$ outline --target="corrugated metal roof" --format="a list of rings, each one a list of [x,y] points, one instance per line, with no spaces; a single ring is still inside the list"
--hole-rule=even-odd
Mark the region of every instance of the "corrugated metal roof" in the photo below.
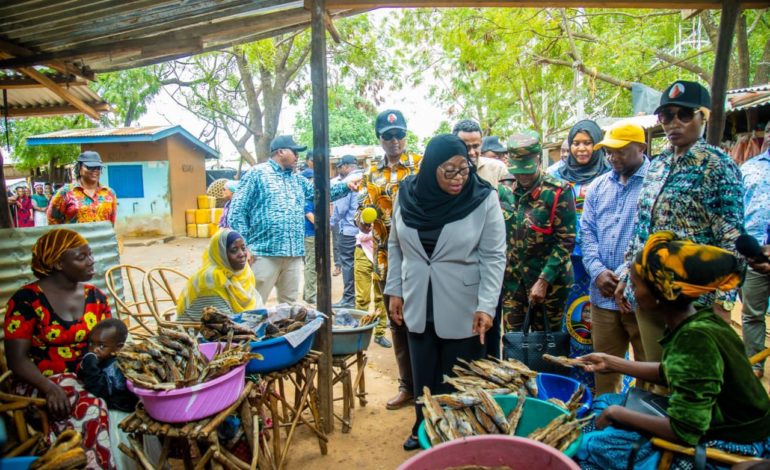
[[[107,269],[120,263],[117,240],[112,224],[108,222],[88,223],[16,229],[0,229],[0,312],[4,313],[5,305],[14,292],[24,285],[36,280],[31,270],[31,253],[32,247],[38,238],[53,228],[65,228],[73,230],[84,236],[88,241],[95,259],[95,274],[90,282],[107,293],[104,276]]]
[[[752,108],[770,105],[770,84],[749,88],[734,90],[727,91],[727,111],[739,111]]]
[[[204,152],[206,158],[218,158],[220,153],[195,137],[181,126],[176,126],[155,126],[112,128],[70,129],[32,136],[27,138],[27,145],[32,146],[44,145],[73,144],[114,143],[137,142],[151,142],[160,140],[173,135],[179,135]]]
[[[73,106],[67,101],[50,89],[28,78],[13,74],[0,75],[0,89],[6,88],[8,111],[8,117],[21,117],[59,114],[77,114],[82,112]],[[106,112],[110,110],[110,105],[88,87],[85,81],[72,79],[68,80],[60,74],[45,75],[64,89],[99,112]],[[4,104],[0,98],[0,115],[4,115]]]

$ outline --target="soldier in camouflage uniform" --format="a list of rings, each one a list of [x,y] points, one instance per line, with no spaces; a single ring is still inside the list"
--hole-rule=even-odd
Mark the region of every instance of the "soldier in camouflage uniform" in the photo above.
[[[516,177],[510,213],[505,216],[508,236],[508,261],[503,286],[502,312],[506,331],[521,331],[528,306],[542,305],[552,330],[557,331],[561,329],[563,310],[572,280],[572,268],[570,258],[576,235],[576,219],[573,195],[567,184],[545,174],[540,167],[541,144],[538,134],[533,131],[525,131],[511,137],[508,142],[510,165],[509,171]],[[542,309],[533,309],[532,329],[540,331],[544,329]]]

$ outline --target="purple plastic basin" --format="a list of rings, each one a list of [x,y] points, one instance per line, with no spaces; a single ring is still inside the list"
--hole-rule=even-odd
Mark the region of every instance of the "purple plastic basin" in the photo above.
[[[484,435],[450,441],[439,445],[415,455],[397,468],[401,470],[438,470],[467,465],[492,466],[507,466],[513,469],[564,470],[579,470],[579,466],[568,457],[560,452],[546,445],[526,438],[495,435]]]
[[[157,391],[140,388],[135,386],[128,379],[127,384],[130,391],[136,394],[142,402],[147,413],[158,422],[177,423],[199,420],[216,414],[233,404],[240,396],[244,388],[246,363],[231,370],[226,374],[207,382],[189,387],[166,391]],[[198,345],[201,353],[208,358],[212,357],[219,343],[206,343]]]

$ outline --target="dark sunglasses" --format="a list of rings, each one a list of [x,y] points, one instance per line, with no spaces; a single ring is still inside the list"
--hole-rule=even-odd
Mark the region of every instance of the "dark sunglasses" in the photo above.
[[[88,171],[100,171],[102,170],[102,166],[84,166],[84,168]]]
[[[395,139],[401,140],[401,139],[405,138],[406,134],[406,132],[402,130],[395,130],[397,131],[386,132],[381,134],[380,137],[385,141],[389,141]]]
[[[691,122],[694,118],[696,113],[701,112],[692,108],[682,107],[675,112],[669,108],[665,108],[661,110],[658,114],[658,121],[662,124],[667,125],[671,123],[675,116],[681,123],[687,123]]]

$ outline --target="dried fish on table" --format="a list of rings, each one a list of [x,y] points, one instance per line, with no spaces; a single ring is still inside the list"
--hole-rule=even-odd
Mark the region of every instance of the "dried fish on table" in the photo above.
[[[290,314],[288,318],[284,318],[273,322],[267,322],[265,329],[265,333],[262,339],[270,339],[283,336],[288,333],[298,330],[304,326],[308,319],[308,313],[307,307],[295,305],[290,310]]]
[[[545,360],[564,367],[571,368],[583,366],[588,364],[586,362],[579,359],[566,357],[567,356],[555,356],[548,354],[543,354],[542,358]]]
[[[225,374],[234,368],[247,362],[252,359],[262,359],[262,355],[251,353],[249,343],[233,344],[233,330],[229,332],[225,346],[220,345],[210,361],[201,353],[196,338],[182,331],[160,327],[158,335],[138,343],[129,343],[117,353],[117,365],[129,381],[138,387],[151,390],[170,390],[202,383]],[[159,347],[161,351],[172,351],[168,353],[157,354]]]
[[[220,312],[215,307],[205,307],[202,311],[200,326],[200,334],[208,341],[220,341],[227,337],[232,331],[233,336],[233,341],[238,342],[249,341],[253,341],[257,339],[255,334],[247,327],[241,324],[235,322],[227,315]]]
[[[492,395],[516,393],[523,388],[528,395],[536,396],[537,390],[535,379],[537,372],[530,369],[522,363],[513,359],[505,360],[491,358],[471,361],[459,360],[452,370],[456,377],[445,377],[444,382],[449,384],[459,391],[466,392],[483,389]]]
[[[536,429],[527,437],[560,450],[564,450],[577,439],[581,431],[593,417],[593,415],[577,420],[573,411],[573,413],[558,416],[548,423],[545,427]]]

